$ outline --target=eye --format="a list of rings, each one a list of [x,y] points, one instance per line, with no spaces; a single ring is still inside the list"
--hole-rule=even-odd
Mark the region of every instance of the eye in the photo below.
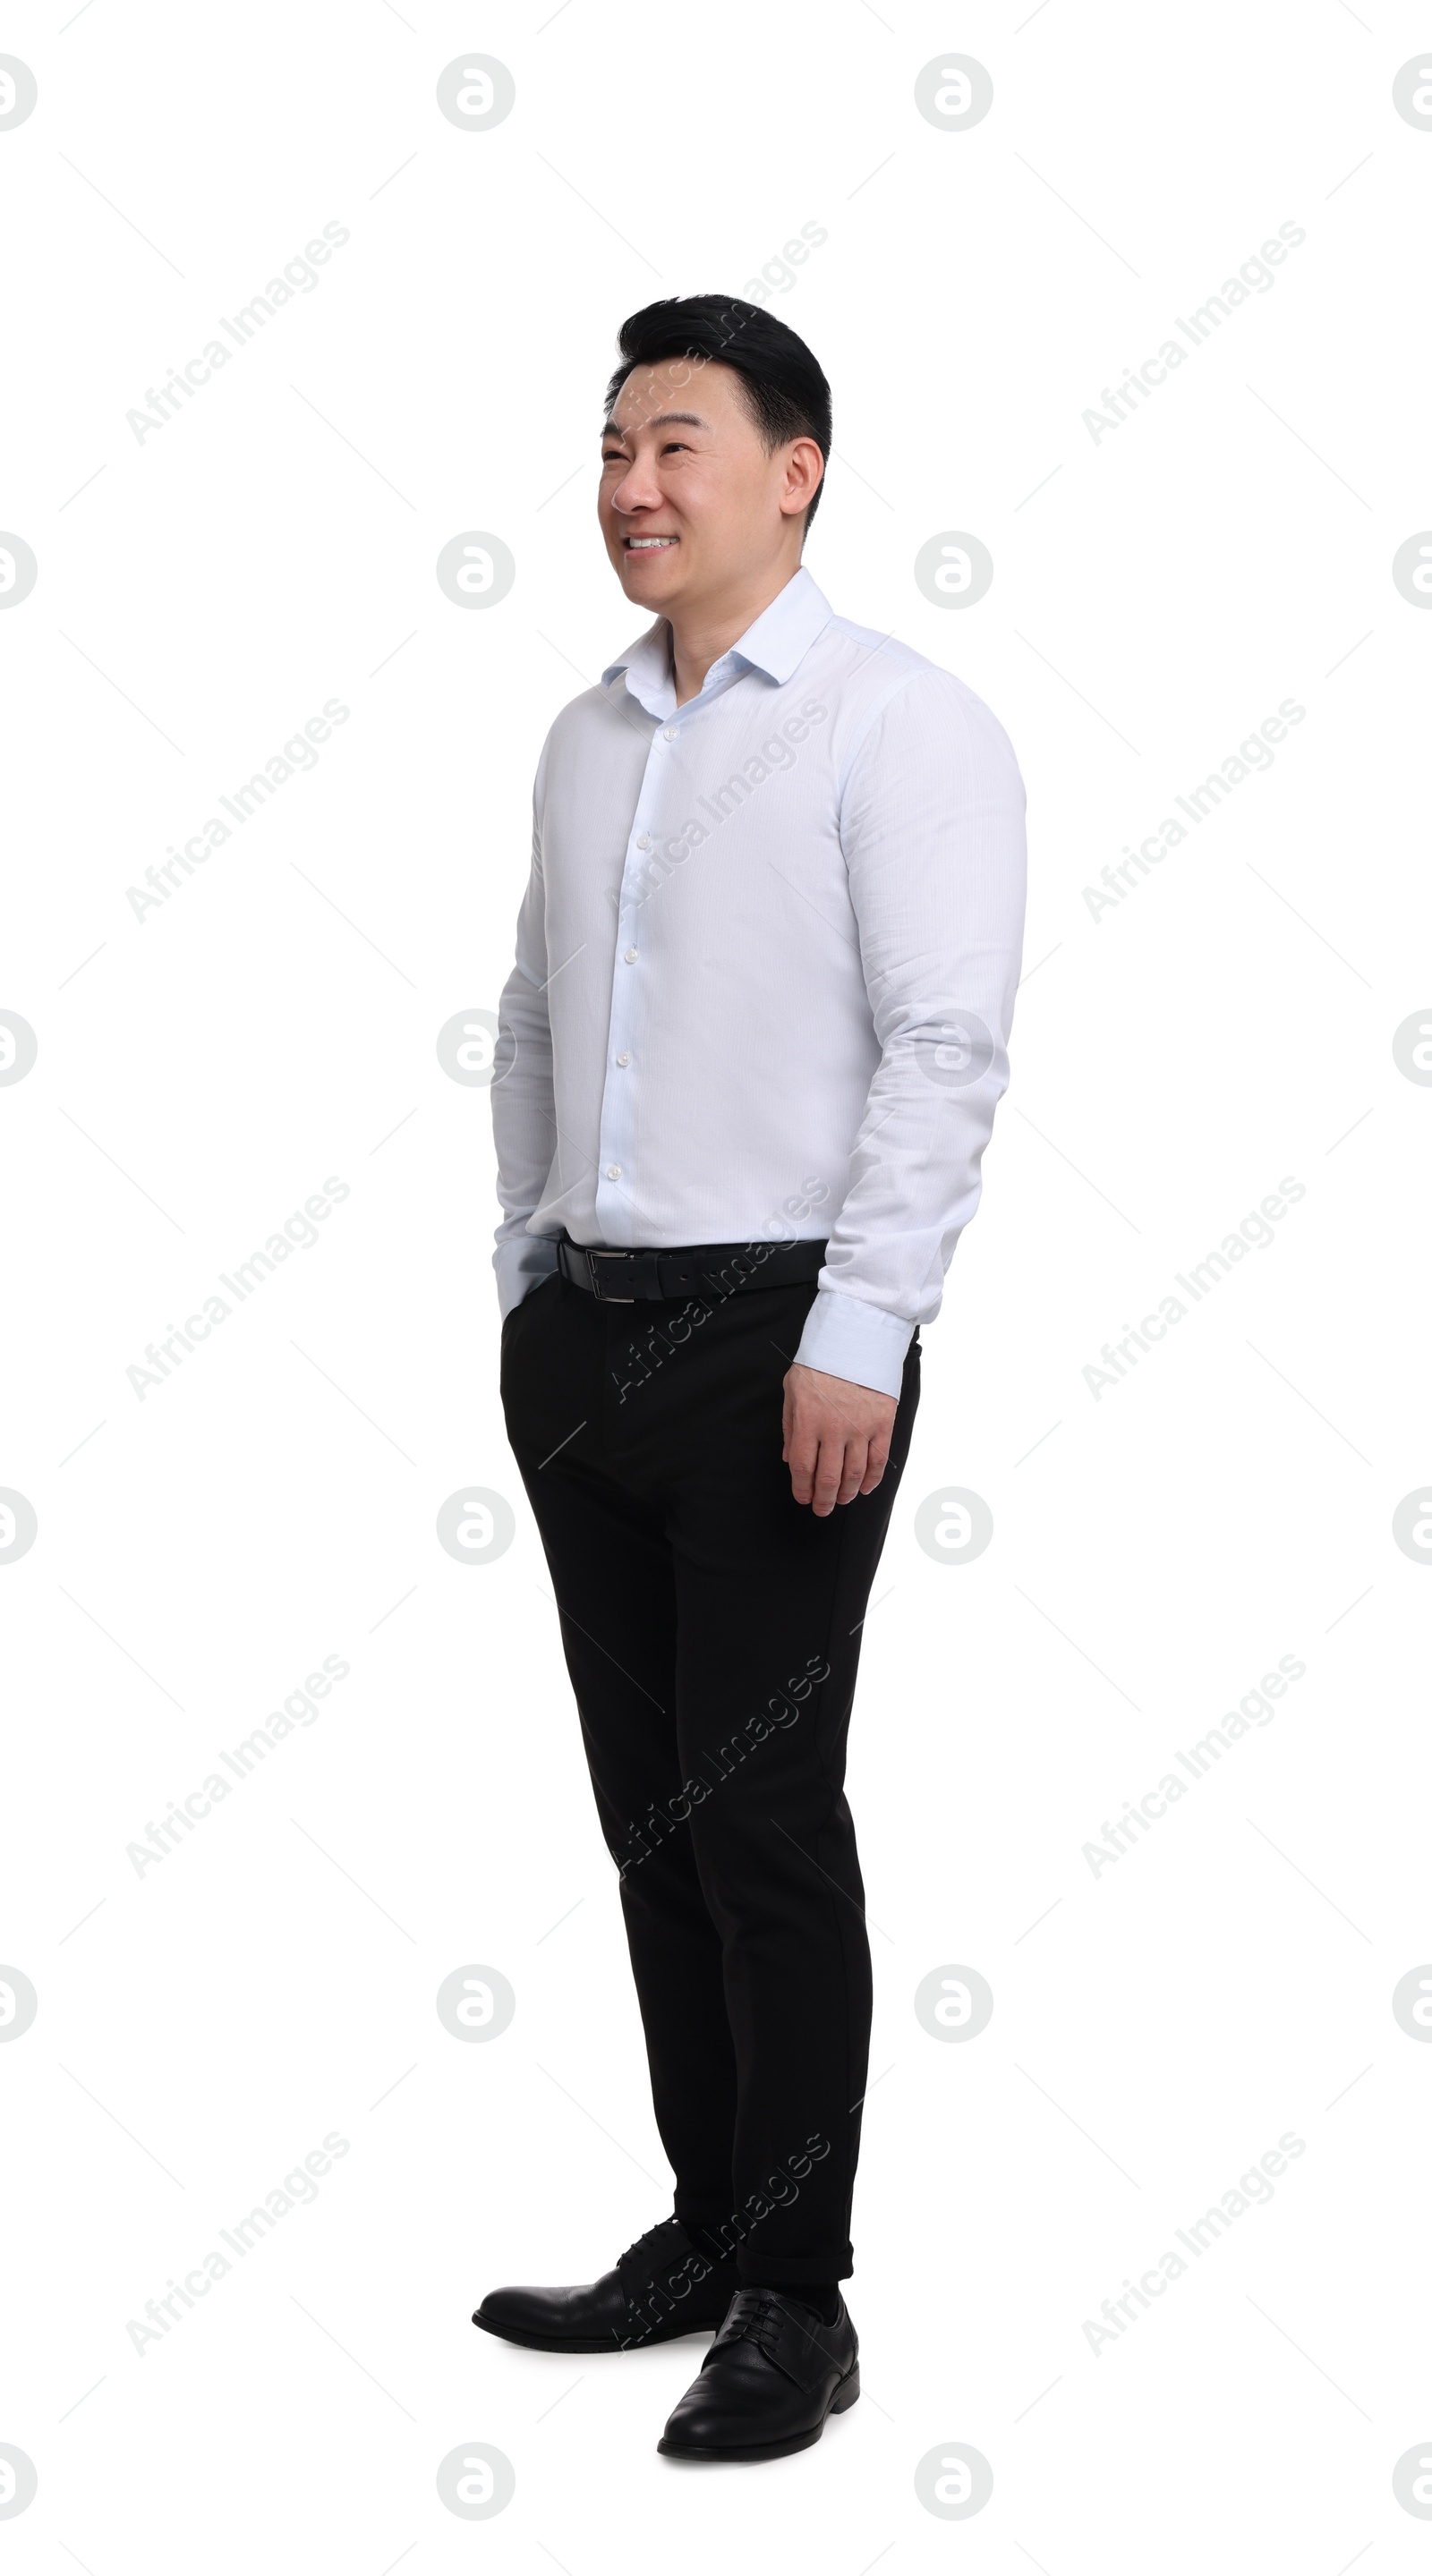
[[[662,454],[667,453],[674,449],[689,450],[690,443],[678,440],[671,440],[663,443]]]

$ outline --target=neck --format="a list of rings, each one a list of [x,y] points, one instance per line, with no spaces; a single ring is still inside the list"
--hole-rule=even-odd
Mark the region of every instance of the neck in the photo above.
[[[667,616],[670,657],[676,702],[681,706],[700,692],[710,667],[727,652],[784,589],[801,565],[798,553],[785,562],[745,581],[739,588],[723,592],[718,599],[673,609]]]

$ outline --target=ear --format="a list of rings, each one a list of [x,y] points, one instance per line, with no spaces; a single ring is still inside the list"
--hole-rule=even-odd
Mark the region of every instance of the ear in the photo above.
[[[791,441],[786,452],[785,478],[780,503],[783,515],[796,516],[807,510],[823,479],[824,462],[818,443],[808,435]]]

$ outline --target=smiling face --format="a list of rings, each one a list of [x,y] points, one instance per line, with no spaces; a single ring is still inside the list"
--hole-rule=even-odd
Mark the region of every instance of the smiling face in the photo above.
[[[720,363],[676,358],[634,368],[622,386],[603,436],[598,514],[608,553],[630,599],[655,613],[701,610],[799,562],[803,515],[820,481],[823,461],[816,440],[800,436],[767,453],[736,371]]]

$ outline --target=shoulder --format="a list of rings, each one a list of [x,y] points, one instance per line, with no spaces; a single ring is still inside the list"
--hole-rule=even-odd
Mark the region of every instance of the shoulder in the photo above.
[[[626,696],[624,681],[619,671],[608,684],[596,683],[566,702],[554,716],[547,735],[548,744],[579,735],[589,727],[607,725],[618,712],[620,703]]]
[[[552,719],[542,745],[536,774],[539,790],[554,759],[564,763],[614,734],[623,735],[631,728],[631,703],[620,671],[607,684],[595,683],[565,703]]]
[[[846,777],[861,754],[904,759],[911,752],[944,748],[972,760],[1014,766],[1015,754],[1005,729],[991,708],[963,679],[895,637],[834,616],[822,640],[827,646],[829,679],[841,716],[843,770]]]

